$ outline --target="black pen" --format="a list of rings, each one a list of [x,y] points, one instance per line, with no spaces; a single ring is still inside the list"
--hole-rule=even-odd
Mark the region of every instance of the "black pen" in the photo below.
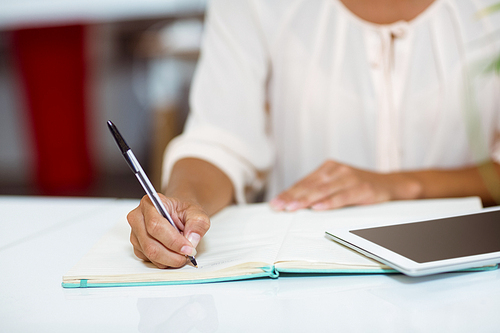
[[[160,199],[156,191],[135,156],[129,146],[128,146],[116,127],[110,120],[107,123],[110,130],[125,159],[137,178],[155,207],[160,214],[169,221],[169,222],[179,233],[179,230],[175,224],[167,210]],[[188,256],[189,259],[194,266],[198,267],[197,263],[194,256]]]

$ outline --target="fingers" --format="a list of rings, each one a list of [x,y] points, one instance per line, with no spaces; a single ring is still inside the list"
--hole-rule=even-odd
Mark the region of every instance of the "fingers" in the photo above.
[[[311,207],[312,205],[325,199],[337,192],[352,186],[356,183],[356,179],[353,175],[350,168],[344,165],[331,161],[327,161],[316,170],[295,184],[290,188],[280,194],[274,199],[270,203],[273,208],[277,210],[282,210],[293,211],[304,208]]]
[[[147,219],[142,212],[150,210],[149,204],[145,203],[145,200],[141,200],[140,206],[130,212],[127,217],[129,223],[131,227],[131,235],[130,239],[134,248],[134,252],[138,258],[145,260],[150,261],[158,267],[160,268],[173,267],[182,267],[186,262],[185,256],[167,247],[159,241],[153,236],[148,233],[146,226]],[[164,223],[170,224],[166,219]],[[171,225],[170,227],[175,230]],[[182,237],[178,232],[177,234]]]
[[[144,217],[144,229],[139,229],[140,232],[146,232],[139,240],[144,240],[148,237],[152,238],[160,243],[169,250],[186,255],[195,255],[195,249],[186,238],[169,223],[167,219],[166,219],[156,211],[150,202],[142,206],[142,210],[141,211]],[[173,211],[171,215],[177,215]]]
[[[142,251],[141,245],[140,244],[137,238],[133,232],[131,234],[130,240],[133,245],[134,249],[134,254],[140,259],[151,262],[158,267],[163,269],[169,267],[156,261],[152,260],[149,259]]]
[[[195,213],[201,210],[191,207],[196,205],[187,203],[173,203],[168,199],[162,196],[162,200],[168,203],[167,208],[176,224],[181,226],[179,229],[184,231],[185,236],[174,228],[168,221],[159,214],[149,199],[145,196],[138,207],[129,213],[127,217],[132,229],[130,239],[137,257],[144,260],[148,260],[160,268],[171,267],[180,267],[186,264],[186,255],[196,255],[195,248],[201,238],[206,232],[210,224],[208,216],[203,216],[203,212]],[[201,221],[201,226],[198,226],[199,221]]]
[[[312,173],[301,180],[285,191],[280,194],[270,202],[272,208],[279,211],[282,210],[293,211],[304,208],[311,208],[317,210],[333,209],[353,205],[359,205],[385,201],[389,200],[390,196],[387,190],[382,185],[384,175],[361,170],[332,161],[328,161]]]
[[[355,186],[350,187],[340,191],[318,202],[311,206],[312,209],[317,210],[326,210],[339,208],[347,206],[372,204],[378,202],[386,201],[382,197],[378,197],[374,188],[368,183],[362,183]]]
[[[175,224],[182,226],[178,228],[183,231],[183,234],[195,249],[201,239],[206,233],[210,227],[210,220],[208,215],[200,205],[192,202],[183,202],[180,207],[176,209],[172,207],[172,211],[177,211],[178,215],[172,215]],[[167,207],[167,209],[173,202],[165,197],[165,196],[159,195],[164,200]]]

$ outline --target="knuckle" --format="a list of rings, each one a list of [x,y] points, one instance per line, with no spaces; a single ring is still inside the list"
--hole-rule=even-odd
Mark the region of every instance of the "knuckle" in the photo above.
[[[147,195],[143,195],[140,201],[140,205],[142,205],[146,203],[149,198]]]
[[[144,246],[142,251],[147,258],[152,261],[157,261],[157,260],[159,256],[159,248],[153,244],[151,243]]]
[[[134,248],[138,248],[140,247],[138,243],[137,239],[133,233],[131,233],[129,238],[131,243],[134,247]]]
[[[336,163],[331,160],[328,160],[324,162],[323,163],[318,169],[317,172],[321,173],[319,174],[322,175],[329,175],[333,173],[336,167]]]
[[[137,209],[142,211],[143,210],[147,207],[149,202],[148,203],[149,197],[146,195],[144,195],[141,199],[138,207],[137,208]]]
[[[326,160],[321,166],[321,168],[327,169],[331,169],[331,168],[335,167],[336,163],[332,160]]]
[[[132,228],[135,224],[137,220],[138,222],[138,213],[137,208],[128,213],[126,218],[128,223]]]
[[[152,217],[146,221],[146,228],[147,232],[151,235],[156,235],[162,230],[163,224],[161,219],[156,217]]]
[[[338,170],[339,173],[343,175],[348,175],[352,174],[352,170],[349,166],[345,165],[340,165],[337,170]]]
[[[196,222],[198,228],[205,231],[209,229],[211,225],[210,219],[206,218],[199,218]]]
[[[199,226],[203,228],[207,228],[207,230],[210,226],[210,219],[205,211],[200,207],[193,207],[189,212],[186,217],[187,217],[187,220],[191,221],[194,225]]]
[[[331,182],[329,181],[333,178],[332,177],[331,173],[320,173],[319,178],[320,183],[326,183]]]

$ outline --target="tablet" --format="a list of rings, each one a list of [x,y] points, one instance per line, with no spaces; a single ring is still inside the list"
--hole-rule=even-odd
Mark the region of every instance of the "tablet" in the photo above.
[[[379,226],[369,226],[354,229],[346,228],[326,231],[326,235],[337,242],[342,244],[409,276],[419,276],[472,268],[496,264],[500,262],[500,207],[494,207],[474,213],[442,217],[430,220],[422,220]]]

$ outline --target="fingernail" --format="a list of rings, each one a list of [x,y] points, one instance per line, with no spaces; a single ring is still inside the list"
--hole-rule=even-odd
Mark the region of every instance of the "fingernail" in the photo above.
[[[285,207],[285,203],[281,200],[276,198],[272,200],[269,203],[273,209],[277,210],[281,210]]]
[[[196,233],[192,233],[186,238],[190,241],[194,248],[196,248],[201,238],[202,237],[198,234]]]
[[[285,209],[288,211],[294,211],[298,209],[299,207],[299,203],[297,202],[293,202],[289,204],[288,204]]]
[[[328,208],[326,204],[322,203],[320,203],[313,205],[311,208],[314,210],[324,210]]]
[[[181,248],[181,253],[185,255],[191,256],[195,256],[197,252],[195,251],[197,250],[192,247],[186,245]]]

